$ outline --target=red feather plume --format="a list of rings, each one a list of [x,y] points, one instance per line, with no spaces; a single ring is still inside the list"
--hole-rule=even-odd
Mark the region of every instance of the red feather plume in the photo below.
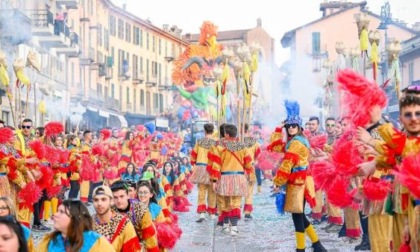
[[[103,144],[95,144],[92,148],[92,154],[95,155],[101,156],[105,156],[105,150]]]
[[[4,127],[6,128],[0,128],[0,144],[4,144],[9,143],[13,141],[14,135],[13,131],[9,128]]]
[[[387,96],[377,83],[370,81],[360,74],[350,69],[345,69],[337,73],[337,79],[339,83],[339,89],[344,90],[344,103],[346,106],[346,110],[352,121],[355,126],[365,126],[370,120],[370,115],[368,112],[376,105],[383,108],[387,105]]]
[[[80,176],[82,180],[84,180],[88,181],[93,180],[96,176],[95,171],[95,167],[92,162],[89,156],[87,155],[82,155],[82,162],[80,170]]]
[[[404,158],[400,166],[399,167],[399,171],[396,171],[395,174],[402,184],[407,187],[414,196],[418,199],[420,199],[420,154],[416,154],[418,155],[410,155]]]
[[[7,175],[10,181],[13,181],[18,178],[18,173],[15,171],[17,170],[16,163],[16,159],[12,157],[8,159],[7,166],[8,168],[9,166],[9,173],[8,171]]]
[[[29,182],[31,183],[26,184],[26,186],[21,189],[18,194],[19,199],[23,200],[24,205],[30,208],[32,208],[33,204],[35,204],[40,199],[42,195],[42,190],[33,182]]]
[[[43,143],[39,140],[34,140],[36,141],[32,141],[29,143],[29,147],[35,152],[36,156],[39,160],[41,160],[45,158],[45,148]]]
[[[50,122],[45,125],[45,136],[48,137],[54,136],[59,134],[63,132],[64,131],[64,127],[62,123],[60,122]]]
[[[392,189],[392,185],[390,181],[386,180],[375,181],[369,180],[365,180],[363,184],[363,191],[366,198],[373,201],[377,200],[381,201],[385,199],[388,194],[391,190]]]
[[[60,156],[61,156],[60,150],[54,147],[48,145],[44,145],[45,155],[45,157],[50,164],[55,165],[59,164],[60,160]]]

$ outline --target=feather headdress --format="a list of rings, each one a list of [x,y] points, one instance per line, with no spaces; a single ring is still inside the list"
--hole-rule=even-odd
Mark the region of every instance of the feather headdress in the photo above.
[[[371,82],[362,75],[349,69],[345,69],[337,73],[337,80],[339,83],[339,89],[344,91],[344,104],[346,105],[347,113],[355,126],[365,126],[370,120],[370,116],[369,112],[373,107],[378,106],[381,108],[385,107],[387,103],[387,97],[385,92],[381,89],[379,85],[374,82]]]
[[[103,140],[107,140],[111,135],[111,130],[107,129],[103,129],[99,132],[102,134],[103,134]]]
[[[60,122],[50,122],[45,125],[45,136],[49,137],[57,135],[63,132],[64,131],[64,127],[62,123]]]
[[[302,119],[300,117],[300,106],[298,102],[297,101],[285,100],[285,106],[287,114],[286,124],[298,124],[300,127],[302,123]]]

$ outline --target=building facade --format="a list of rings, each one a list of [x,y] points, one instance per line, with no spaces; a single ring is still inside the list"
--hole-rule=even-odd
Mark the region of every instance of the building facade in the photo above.
[[[359,44],[359,33],[355,17],[362,14],[368,18],[369,22],[369,31],[378,29],[381,23],[381,16],[368,11],[366,1],[355,3],[340,1],[328,1],[320,4],[321,18],[287,32],[282,37],[281,41],[283,48],[290,48],[292,65],[291,72],[290,85],[299,85],[300,89],[305,88],[312,89],[318,93],[320,102],[315,105],[318,109],[309,110],[302,116],[320,115],[321,117],[332,116],[341,116],[343,111],[340,110],[340,96],[336,91],[335,72],[344,67],[351,67],[352,63],[351,51],[356,52],[357,55],[361,55]],[[379,45],[379,49],[382,58],[385,58],[385,36],[387,41],[395,40],[402,41],[412,38],[417,32],[401,23],[395,22],[391,22],[387,25],[386,30],[380,30],[381,38]],[[333,84],[332,89],[333,106],[331,111],[326,111],[322,104],[325,103],[325,89],[326,85],[330,80]],[[363,59],[359,59],[362,65],[358,71],[370,79],[373,79],[373,72],[369,60],[366,58],[363,66]],[[377,83],[383,83],[387,77],[378,73]],[[337,45],[340,44],[342,55],[338,55]],[[380,72],[384,72],[384,68],[380,66]],[[314,100],[312,99],[309,105],[314,105]]]
[[[172,100],[170,75],[172,71],[172,62],[186,47],[189,43],[181,39],[180,30],[169,27],[159,28],[150,23],[113,4],[110,0],[78,0],[73,1],[47,0],[28,0],[24,1],[12,0],[1,1],[0,18],[1,49],[6,53],[11,84],[15,81],[12,64],[17,57],[25,60],[30,50],[35,51],[42,67],[40,72],[25,67],[25,72],[34,84],[26,100],[26,90],[13,88],[14,99],[12,107],[18,109],[16,117],[30,117],[37,118],[37,125],[41,125],[48,120],[59,120],[67,123],[67,130],[74,130],[77,125],[81,129],[98,129],[104,127],[123,127],[140,124],[165,114]],[[0,93],[3,103],[1,107],[2,117],[8,124],[12,125],[11,110],[3,89]],[[47,111],[45,115],[40,114],[37,108],[41,100],[45,100]],[[28,116],[23,115],[27,110]]]

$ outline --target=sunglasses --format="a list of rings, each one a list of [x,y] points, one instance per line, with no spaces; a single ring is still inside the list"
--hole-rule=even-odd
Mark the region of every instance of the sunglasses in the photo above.
[[[336,125],[334,124],[326,124],[327,127],[334,127]]]
[[[285,125],[286,130],[287,129],[292,128],[297,128],[298,126],[298,124],[289,124]]]
[[[420,119],[420,111],[416,111],[415,113],[407,112],[403,114],[404,118],[407,119]]]
[[[29,129],[33,126],[24,125],[20,126],[23,128],[21,129]]]

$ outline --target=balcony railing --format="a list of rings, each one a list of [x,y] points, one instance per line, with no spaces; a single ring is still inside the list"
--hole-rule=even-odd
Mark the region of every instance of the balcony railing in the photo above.
[[[106,108],[118,111],[120,110],[120,104],[119,100],[112,98],[108,97],[105,101],[105,104]]]

